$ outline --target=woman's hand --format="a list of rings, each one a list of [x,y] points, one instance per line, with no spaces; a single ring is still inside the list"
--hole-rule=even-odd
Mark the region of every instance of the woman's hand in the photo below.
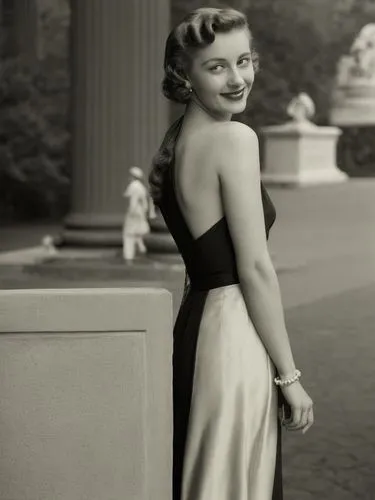
[[[298,381],[288,386],[281,387],[281,389],[284,396],[291,408],[291,416],[288,420],[284,420],[283,423],[287,430],[293,431],[302,430],[303,435],[312,426],[314,421],[313,408],[313,402],[301,385]]]

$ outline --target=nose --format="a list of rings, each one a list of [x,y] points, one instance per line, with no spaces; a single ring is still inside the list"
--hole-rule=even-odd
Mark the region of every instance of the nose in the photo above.
[[[239,88],[243,86],[244,84],[244,80],[237,68],[231,70],[229,75],[228,82],[228,86],[232,88]]]

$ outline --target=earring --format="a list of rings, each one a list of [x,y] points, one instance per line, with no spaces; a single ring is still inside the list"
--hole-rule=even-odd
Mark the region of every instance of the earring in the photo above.
[[[192,88],[190,83],[188,82],[187,81],[185,85],[186,87],[190,94],[192,92]]]

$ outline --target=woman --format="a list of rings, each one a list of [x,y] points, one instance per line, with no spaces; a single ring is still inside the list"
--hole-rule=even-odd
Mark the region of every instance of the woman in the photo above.
[[[190,281],[175,324],[173,358],[174,433],[173,438],[173,500],[273,500],[282,498],[280,439],[278,406],[291,409],[291,417],[283,422],[287,429],[306,431],[313,423],[312,401],[299,382],[300,372],[296,370],[285,326],[277,278],[267,248],[268,232],[275,219],[275,210],[260,180],[257,135],[246,125],[231,120],[233,114],[243,112],[254,80],[251,34],[244,15],[236,10],[204,8],[192,12],[168,36],[165,53],[163,91],[167,98],[186,105],[185,114],[171,126],[155,158],[149,180],[154,201],[159,208],[184,260]]]

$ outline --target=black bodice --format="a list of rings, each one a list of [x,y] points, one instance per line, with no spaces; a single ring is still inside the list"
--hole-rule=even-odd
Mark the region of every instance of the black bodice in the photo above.
[[[190,281],[192,289],[206,290],[239,282],[233,245],[225,215],[198,238],[193,237],[187,225],[178,203],[174,183],[173,163],[164,178],[162,199],[160,209],[169,230],[183,258]],[[276,215],[275,208],[264,187],[261,182],[261,189],[267,238],[271,227],[275,221]],[[167,134],[171,134],[169,141],[173,141],[171,146],[173,150],[182,121],[182,117],[172,125]]]

